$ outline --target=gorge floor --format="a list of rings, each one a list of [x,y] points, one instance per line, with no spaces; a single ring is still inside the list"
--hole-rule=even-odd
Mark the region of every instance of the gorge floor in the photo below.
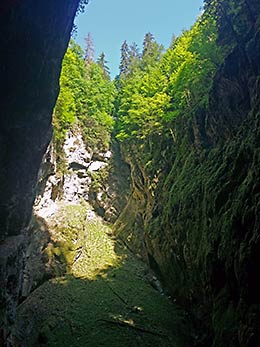
[[[61,206],[58,212],[49,222],[52,240],[55,238],[54,254],[65,253],[61,246],[58,253],[57,240],[63,245],[61,240],[65,241],[69,234],[73,240],[67,255],[62,257],[67,260],[67,271],[65,275],[50,279],[35,290],[31,294],[18,308],[18,316],[13,331],[17,346],[28,347],[32,346],[85,347],[111,346],[116,347],[158,346],[165,347],[177,347],[192,346],[187,338],[187,320],[185,314],[163,294],[153,288],[151,283],[153,279],[146,265],[130,253],[119,241],[115,241],[111,235],[109,227],[101,220],[92,214],[91,218],[82,226],[81,222],[86,213],[85,206]],[[57,225],[63,219],[63,226]],[[84,233],[79,230],[79,226],[84,229]],[[67,220],[63,218],[65,211]]]

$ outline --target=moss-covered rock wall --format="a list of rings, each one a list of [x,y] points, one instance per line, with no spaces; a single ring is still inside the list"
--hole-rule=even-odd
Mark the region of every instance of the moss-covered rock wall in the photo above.
[[[132,171],[132,197],[115,226],[115,230],[135,252],[141,252],[150,261],[150,265],[160,274],[162,280],[172,296],[189,309],[198,328],[198,345],[213,346],[260,346],[259,299],[260,285],[258,268],[260,252],[259,232],[260,224],[260,181],[259,174],[260,132],[259,128],[260,90],[260,7],[258,2],[240,1],[219,1],[219,45],[229,44],[229,53],[215,76],[208,109],[201,109],[194,114],[184,115],[175,120],[172,134],[148,138],[140,150],[139,143],[124,147],[126,161],[130,164]]]

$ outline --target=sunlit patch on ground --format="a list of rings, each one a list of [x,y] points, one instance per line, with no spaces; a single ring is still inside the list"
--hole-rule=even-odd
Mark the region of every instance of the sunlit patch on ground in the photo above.
[[[54,262],[57,258],[66,263],[66,271],[76,277],[83,278],[93,279],[99,274],[110,267],[117,267],[120,263],[121,257],[117,255],[114,248],[116,242],[108,236],[111,234],[110,226],[104,223],[101,218],[97,217],[91,209],[89,205],[85,203],[82,205],[71,205],[60,203],[57,213],[49,219],[48,224],[50,229],[51,237],[54,243],[49,245],[49,255]]]
[[[35,290],[19,307],[17,320],[13,330],[17,345],[27,347],[53,346],[62,347],[97,347],[101,346],[114,347],[158,346],[165,347],[178,347],[191,346],[185,337],[187,333],[186,319],[184,313],[172,304],[166,296],[153,289],[146,277],[148,270],[144,264],[128,253],[122,244],[116,243],[111,234],[110,228],[99,217],[87,218],[88,205],[60,205],[58,213],[48,221],[52,240],[52,248],[49,253],[52,261],[64,261],[66,265],[66,273],[62,276],[51,279]]]

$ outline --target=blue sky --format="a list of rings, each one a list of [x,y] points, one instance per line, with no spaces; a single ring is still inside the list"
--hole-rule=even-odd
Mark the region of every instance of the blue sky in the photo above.
[[[188,29],[195,21],[201,11],[203,0],[103,0],[90,0],[84,13],[79,15],[76,19],[77,31],[76,40],[84,49],[84,39],[90,31],[94,41],[96,58],[103,50],[104,52],[113,78],[118,72],[118,68],[120,59],[120,47],[125,39],[128,43],[136,42],[141,49],[145,33],[150,32],[155,36],[156,41],[162,44],[167,48],[174,33],[177,37],[183,29]]]

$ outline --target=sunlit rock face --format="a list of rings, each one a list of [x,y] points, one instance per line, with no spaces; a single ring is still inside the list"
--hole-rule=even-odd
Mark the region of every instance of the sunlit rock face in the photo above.
[[[34,208],[38,215],[44,218],[49,216],[56,212],[58,202],[61,201],[71,204],[79,204],[83,198],[83,200],[88,201],[88,196],[91,179],[88,173],[89,167],[93,162],[91,160],[93,153],[87,150],[82,138],[81,132],[79,129],[67,132],[62,151],[64,152],[63,165],[64,167],[62,172],[57,171],[56,153],[54,153],[53,146],[52,144],[46,153],[39,176],[39,187],[41,190],[38,194]],[[44,186],[40,187],[43,181]]]
[[[0,151],[0,181],[1,185],[0,204],[0,254],[1,274],[6,280],[1,279],[0,302],[0,339],[6,340],[7,327],[12,321],[15,315],[15,307],[20,295],[21,273],[23,267],[24,241],[21,236],[8,240],[8,237],[22,234],[30,219],[38,173],[41,161],[52,135],[51,118],[53,109],[59,90],[59,78],[62,59],[66,50],[73,24],[73,20],[78,6],[79,0],[41,0],[37,1],[31,0],[3,1],[0,6],[0,65],[1,85],[0,100],[1,104]],[[14,245],[10,253],[10,241]],[[4,344],[1,340],[0,344]]]
[[[84,201],[90,203],[97,212],[108,220],[115,220],[119,214],[119,207],[113,205],[117,194],[115,190],[115,176],[120,176],[121,172],[113,175],[114,166],[115,160],[118,164],[118,154],[114,153],[110,150],[103,152],[95,152],[84,143],[80,128],[74,127],[74,129],[67,132],[62,151],[64,154],[62,172],[57,169],[56,155],[51,144],[45,155],[39,174],[38,192],[34,208],[35,212],[42,218],[47,218],[52,215],[57,211],[59,202],[76,205],[80,204]]]
[[[104,156],[104,161],[96,161],[93,157],[93,151],[89,148],[87,149],[82,138],[79,128],[77,132],[68,131],[63,148],[67,164],[68,172],[64,174],[63,196],[63,200],[67,202],[76,203],[80,203],[80,200],[83,199],[88,202],[89,198],[89,193],[90,185],[92,181],[91,174],[92,172],[97,171],[107,166],[107,160],[108,158]]]
[[[39,190],[35,203],[34,209],[38,215],[44,218],[54,214],[57,210],[57,205],[60,200],[71,204],[79,204],[82,199],[88,201],[88,192],[91,179],[87,173],[90,162],[91,164],[92,153],[87,150],[83,142],[80,131],[68,131],[65,140],[63,147],[64,157],[64,163],[63,163],[65,172],[57,172],[56,153],[54,153],[53,145],[50,146],[44,158],[39,175],[39,182],[38,186]]]
[[[125,185],[121,176],[125,169],[125,165],[119,159],[119,154],[115,148],[104,152],[95,150],[95,152],[84,143],[81,129],[76,124],[72,129],[67,132],[62,147],[57,154],[55,145],[51,142],[44,156],[39,172],[36,198],[33,209],[34,212],[28,230],[29,242],[26,253],[26,260],[22,290],[23,297],[27,297],[42,282],[51,277],[64,274],[66,267],[63,260],[53,253],[53,249],[57,248],[57,228],[66,228],[66,212],[76,210],[81,211],[81,217],[89,223],[101,220],[100,215],[108,221],[117,218],[123,205],[122,200],[126,200],[126,196],[116,198],[119,194],[115,187],[119,186],[124,190]],[[84,229],[80,230],[78,238],[84,240],[88,232]],[[115,179],[121,179],[122,184],[115,184]]]

